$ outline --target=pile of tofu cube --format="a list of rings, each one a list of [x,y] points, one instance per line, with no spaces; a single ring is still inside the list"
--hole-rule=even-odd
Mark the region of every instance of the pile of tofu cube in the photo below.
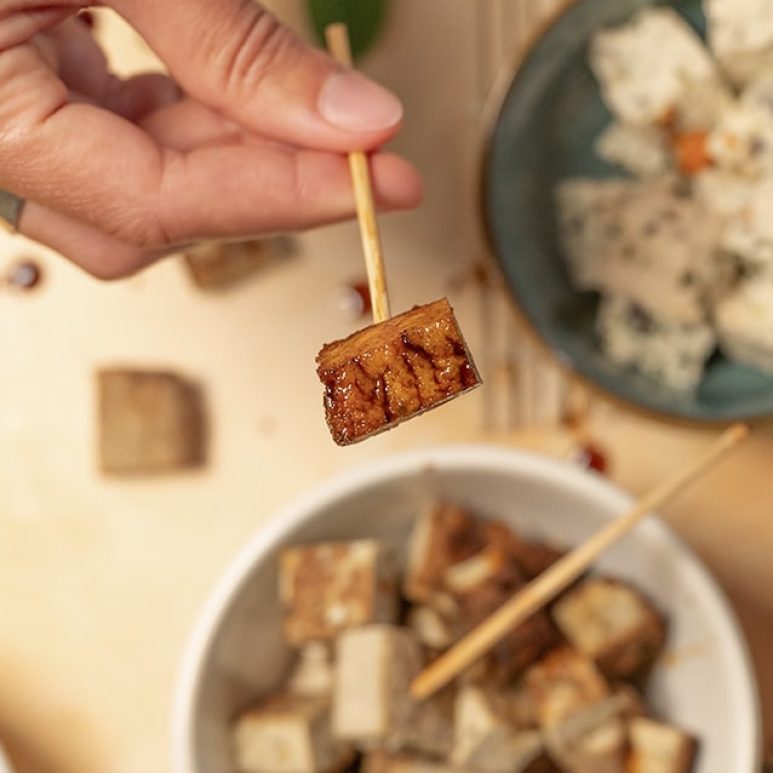
[[[563,179],[557,190],[560,240],[571,278],[578,289],[602,294],[596,323],[601,350],[617,366],[635,368],[668,390],[689,391],[699,386],[710,358],[718,351],[730,359],[763,371],[773,372],[773,20],[769,3],[758,0],[703,0],[709,40],[705,43],[679,12],[662,6],[644,9],[623,25],[597,31],[589,46],[589,62],[613,119],[596,141],[596,154],[626,176]]]
[[[280,591],[285,639],[298,656],[283,686],[238,717],[234,725],[234,769],[240,773],[305,773],[361,770],[370,773],[439,773],[448,772],[513,773],[568,770],[574,773],[684,773],[693,769],[697,743],[685,732],[649,715],[641,691],[667,637],[664,617],[641,592],[620,580],[598,576],[586,577],[520,627],[449,687],[422,703],[412,700],[409,684],[426,665],[562,555],[550,546],[525,540],[500,522],[481,519],[454,505],[438,504],[416,521],[407,549],[372,540],[308,545],[285,550],[280,559]]]

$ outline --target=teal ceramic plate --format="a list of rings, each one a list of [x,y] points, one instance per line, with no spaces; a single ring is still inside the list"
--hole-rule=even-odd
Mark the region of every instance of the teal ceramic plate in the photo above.
[[[509,84],[490,138],[483,170],[484,215],[492,246],[523,315],[537,333],[568,367],[610,396],[647,411],[684,421],[724,422],[736,419],[752,420],[773,416],[773,377],[728,361],[719,355],[710,364],[705,379],[693,395],[677,395],[633,371],[623,371],[608,363],[597,349],[593,329],[596,298],[573,290],[559,254],[553,192],[557,180],[574,175],[595,176],[620,175],[595,157],[592,148],[594,140],[610,119],[595,81],[586,63],[586,48],[592,33],[600,27],[622,22],[639,9],[659,3],[642,0],[580,0],[568,8],[540,37]],[[699,0],[670,3],[703,35],[706,30]]]

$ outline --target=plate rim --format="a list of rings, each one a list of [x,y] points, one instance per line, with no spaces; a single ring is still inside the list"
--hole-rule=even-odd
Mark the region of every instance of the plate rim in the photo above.
[[[621,391],[617,391],[600,382],[584,370],[580,362],[563,347],[549,337],[532,318],[522,300],[522,293],[507,271],[504,258],[499,248],[491,215],[492,209],[492,159],[498,127],[506,106],[509,94],[523,75],[524,67],[547,33],[563,22],[565,18],[582,5],[581,0],[563,0],[534,32],[510,63],[505,63],[497,75],[482,111],[482,137],[478,159],[478,190],[479,216],[486,245],[508,290],[508,302],[522,330],[534,345],[566,374],[578,382],[591,393],[619,407],[648,418],[666,422],[674,426],[714,428],[723,427],[737,421],[744,421],[755,425],[773,424],[773,408],[759,411],[739,411],[724,416],[690,415],[678,410],[638,402]]]

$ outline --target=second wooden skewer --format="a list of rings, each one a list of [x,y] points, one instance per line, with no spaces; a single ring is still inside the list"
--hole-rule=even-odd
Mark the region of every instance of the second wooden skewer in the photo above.
[[[426,699],[451,681],[499,642],[505,636],[568,587],[584,573],[600,555],[633,529],[642,518],[669,501],[708,471],[729,451],[737,446],[748,436],[749,430],[746,425],[736,424],[731,427],[689,466],[661,484],[644,497],[626,514],[614,520],[556,563],[524,588],[424,670],[411,684],[411,693],[415,700]]]

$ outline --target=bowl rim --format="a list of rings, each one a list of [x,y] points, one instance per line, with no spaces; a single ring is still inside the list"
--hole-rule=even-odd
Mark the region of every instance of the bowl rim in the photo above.
[[[736,421],[744,421],[755,424],[773,423],[773,410],[739,412],[725,417],[695,416],[640,403],[622,393],[606,387],[581,369],[576,359],[549,338],[531,317],[521,299],[521,292],[506,272],[504,260],[498,248],[490,215],[491,207],[490,183],[491,173],[491,160],[496,132],[511,88],[521,77],[524,66],[546,35],[580,4],[580,0],[563,0],[536,28],[510,62],[504,63],[496,75],[481,112],[481,136],[478,155],[478,211],[484,242],[502,280],[508,290],[507,297],[521,329],[535,346],[569,376],[593,394],[617,406],[648,418],[683,427],[724,427]]]
[[[0,773],[13,773],[13,769],[9,760],[6,755],[2,745],[0,745]]]
[[[467,470],[526,475],[547,484],[583,493],[598,502],[599,507],[623,511],[632,504],[634,498],[602,475],[587,471],[573,463],[514,448],[489,444],[454,444],[394,454],[378,458],[324,481],[281,508],[248,541],[228,565],[198,614],[181,662],[172,703],[171,730],[172,769],[176,773],[198,773],[195,764],[195,706],[204,676],[202,667],[233,599],[245,583],[256,564],[266,559],[298,527],[316,518],[318,512],[339,500],[378,484],[412,476],[423,470],[463,468]],[[718,582],[690,547],[674,533],[663,519],[650,514],[639,525],[636,530],[646,530],[669,547],[681,553],[683,570],[689,571],[699,593],[702,605],[708,605],[721,626],[722,636],[733,656],[729,662],[743,703],[743,714],[738,718],[747,735],[748,767],[738,769],[751,772],[759,769],[762,759],[762,725],[760,701],[752,659],[734,611]]]

